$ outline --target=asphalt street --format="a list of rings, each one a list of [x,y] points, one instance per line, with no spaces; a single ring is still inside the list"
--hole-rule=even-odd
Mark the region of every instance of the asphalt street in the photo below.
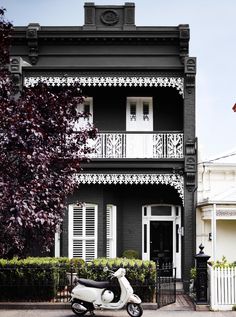
[[[180,317],[236,317],[236,311],[217,312],[195,311],[175,311],[169,310],[171,311],[153,310],[144,310],[143,317],[173,317],[171,316]],[[76,315],[68,309],[64,310],[47,310],[43,309],[39,310],[38,309],[24,310],[18,310],[10,309],[8,310],[0,310],[0,317],[75,317]],[[112,317],[129,317],[128,313],[124,310],[119,311],[96,311],[95,316]],[[90,316],[89,315],[84,316]]]

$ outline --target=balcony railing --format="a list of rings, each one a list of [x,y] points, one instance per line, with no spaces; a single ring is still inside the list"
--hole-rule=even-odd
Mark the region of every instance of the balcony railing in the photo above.
[[[175,158],[183,158],[183,133],[125,133],[121,133],[99,133],[95,142],[95,153],[91,156],[94,158]]]

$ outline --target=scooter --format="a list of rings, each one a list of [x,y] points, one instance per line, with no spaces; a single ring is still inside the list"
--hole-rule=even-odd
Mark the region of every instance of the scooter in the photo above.
[[[84,316],[88,311],[92,315],[94,315],[94,310],[97,309],[117,310],[122,309],[126,304],[126,309],[128,313],[131,317],[140,317],[143,313],[143,309],[141,305],[141,299],[137,295],[133,293],[133,289],[125,276],[126,272],[125,268],[119,268],[116,272],[106,269],[103,271],[109,271],[110,275],[109,281],[95,281],[81,278],[77,280],[78,282],[76,286],[72,289],[71,294],[71,307],[73,312],[78,316]],[[113,278],[117,278],[119,283],[120,289],[120,295],[116,302],[113,288],[111,282]]]

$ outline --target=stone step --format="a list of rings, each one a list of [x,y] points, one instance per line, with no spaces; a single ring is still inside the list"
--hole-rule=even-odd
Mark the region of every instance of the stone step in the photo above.
[[[183,283],[181,281],[177,281],[176,284],[176,294],[184,294]]]

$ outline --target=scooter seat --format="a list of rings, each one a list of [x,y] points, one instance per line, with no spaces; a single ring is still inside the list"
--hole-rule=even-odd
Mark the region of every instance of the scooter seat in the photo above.
[[[95,281],[88,279],[81,278],[77,280],[79,281],[78,282],[83,285],[89,287],[100,288],[100,289],[109,287],[110,285],[110,283],[106,281]]]

